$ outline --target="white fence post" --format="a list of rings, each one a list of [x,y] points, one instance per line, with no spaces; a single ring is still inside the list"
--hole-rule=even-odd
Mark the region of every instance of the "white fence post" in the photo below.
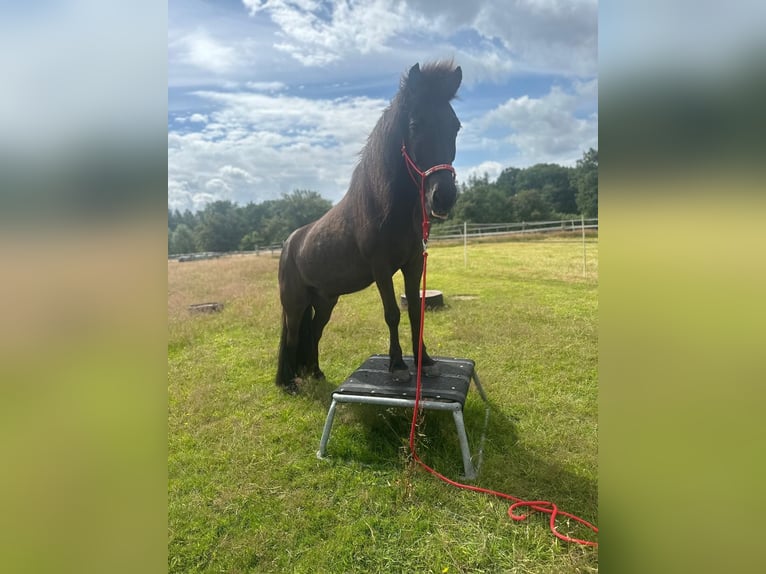
[[[585,236],[584,213],[581,217],[582,236],[583,248],[583,277],[586,277],[586,249]]]
[[[463,229],[464,243],[464,266],[467,270],[467,221],[464,221]]]

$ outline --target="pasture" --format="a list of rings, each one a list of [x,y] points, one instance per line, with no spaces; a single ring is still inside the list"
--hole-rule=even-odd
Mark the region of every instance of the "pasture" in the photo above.
[[[340,299],[320,344],[320,364],[328,380],[309,382],[299,396],[288,396],[274,384],[281,315],[277,283],[278,258],[262,255],[168,264],[169,345],[168,350],[168,565],[170,572],[592,572],[598,569],[598,549],[560,542],[549,532],[547,515],[534,513],[523,523],[507,517],[507,501],[450,487],[412,465],[407,446],[411,410],[342,405],[338,409],[326,461],[315,457],[332,390],[372,353],[387,353],[389,337],[376,287]],[[582,243],[512,241],[469,245],[467,269],[462,246],[430,245],[427,287],[444,291],[446,309],[426,313],[425,337],[430,355],[473,358],[491,406],[481,473],[475,484],[531,500],[546,500],[597,525],[597,471],[598,243],[587,243],[587,271],[583,277]],[[429,411],[420,427],[418,453],[426,463],[457,480],[463,468],[451,414]],[[484,405],[473,388],[465,406],[465,422],[474,455],[484,422]],[[591,531],[561,518],[558,530],[573,537],[595,539]],[[189,314],[188,305],[209,301],[225,303],[222,313]],[[405,353],[409,352],[409,323],[403,312],[399,333]],[[394,276],[397,296],[404,291],[400,274]]]

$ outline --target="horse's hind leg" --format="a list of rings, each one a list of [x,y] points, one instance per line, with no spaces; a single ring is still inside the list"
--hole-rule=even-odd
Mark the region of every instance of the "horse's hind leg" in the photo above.
[[[283,311],[283,321],[280,345],[277,378],[277,385],[292,393],[298,392],[297,379],[305,366],[308,353],[305,339],[310,337],[311,331],[310,327],[311,313],[309,293],[299,280],[295,268],[290,266],[290,259],[283,253],[283,257],[280,263],[279,277],[280,289],[280,300]]]
[[[296,393],[298,389],[296,380],[300,373],[301,367],[299,359],[299,352],[301,325],[306,312],[311,310],[307,307],[303,309],[299,308],[283,307],[283,331],[280,346],[278,374],[276,384],[290,393]]]
[[[324,374],[319,367],[318,350],[318,345],[323,333],[325,327],[329,321],[333,310],[338,301],[338,297],[330,298],[326,298],[317,294],[312,299],[312,305],[314,310],[314,314],[311,325],[312,333],[312,346],[307,364],[309,372],[315,377],[319,379],[325,379]]]

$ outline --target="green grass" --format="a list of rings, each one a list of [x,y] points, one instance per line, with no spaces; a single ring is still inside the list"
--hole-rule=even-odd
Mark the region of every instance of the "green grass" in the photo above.
[[[450,487],[413,466],[406,448],[411,410],[339,405],[325,461],[315,457],[332,390],[370,354],[387,352],[388,334],[375,287],[341,298],[320,345],[320,361],[328,381],[312,381],[297,398],[283,394],[273,383],[280,321],[275,258],[250,256],[186,263],[169,262],[169,418],[168,422],[169,528],[169,570],[177,572],[597,572],[597,550],[558,541],[548,530],[547,515],[534,514],[523,524],[509,520],[505,501]],[[426,314],[426,340],[431,354],[472,358],[492,406],[478,485],[528,499],[544,499],[597,524],[597,243],[588,243],[586,277],[582,268],[582,243],[510,242],[469,245],[467,268],[462,246],[431,246],[428,262],[428,287],[443,291],[447,308]],[[430,411],[420,429],[419,454],[428,463],[451,478],[459,478],[463,465],[450,413]],[[475,454],[484,421],[483,404],[475,391],[471,391],[465,409],[466,428]],[[225,302],[222,314],[189,315],[186,305],[208,301]],[[558,528],[567,535],[593,539],[590,531],[562,519]],[[409,349],[409,323],[404,312],[400,332],[403,348]],[[396,276],[397,294],[403,291],[402,279]]]

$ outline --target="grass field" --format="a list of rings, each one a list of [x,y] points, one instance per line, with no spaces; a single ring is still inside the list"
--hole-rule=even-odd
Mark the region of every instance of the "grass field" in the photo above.
[[[275,257],[237,256],[189,263],[168,262],[169,306],[168,388],[169,568],[170,572],[597,572],[598,550],[558,541],[548,530],[548,515],[534,514],[522,524],[509,520],[506,501],[484,495],[456,490],[413,466],[407,450],[410,410],[340,405],[325,461],[315,457],[332,390],[370,354],[387,352],[388,336],[376,288],[341,298],[320,345],[320,362],[328,381],[310,382],[299,397],[285,395],[273,384],[280,322]],[[444,292],[446,308],[426,314],[426,341],[430,354],[473,358],[492,407],[478,485],[528,499],[544,499],[597,525],[597,444],[598,242],[587,243],[587,271],[583,277],[583,246],[579,243],[545,241],[491,243],[469,246],[466,268],[462,246],[431,246],[428,262],[428,287]],[[421,425],[418,452],[426,463],[457,480],[463,468],[451,414],[430,411]],[[474,454],[484,422],[483,403],[472,390],[465,408],[466,427]],[[187,305],[209,301],[225,303],[223,313],[189,314]],[[593,539],[591,531],[562,519],[558,527],[565,535]],[[406,353],[409,348],[409,323],[404,312],[399,334]],[[403,292],[403,281],[396,275],[397,294]]]

